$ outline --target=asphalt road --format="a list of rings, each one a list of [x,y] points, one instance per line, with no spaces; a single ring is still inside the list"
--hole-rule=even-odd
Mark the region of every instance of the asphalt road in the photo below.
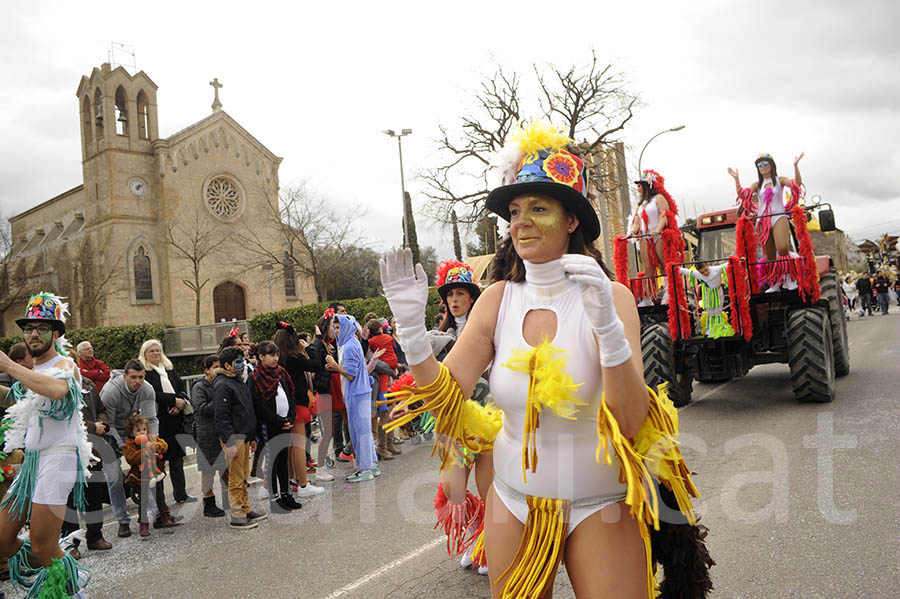
[[[708,540],[714,560],[715,598],[892,597],[900,583],[900,525],[896,510],[900,493],[900,318],[894,314],[853,320],[849,325],[852,361],[851,374],[838,381],[836,401],[827,405],[799,405],[792,398],[786,364],[757,367],[746,378],[717,386],[695,384],[693,404],[681,410],[680,422],[685,453],[703,497],[695,504],[710,532]],[[340,481],[349,468],[339,463],[335,483],[325,483],[328,490],[291,515],[273,516],[252,531],[231,531],[224,519],[203,518],[199,503],[179,507],[186,523],[170,535],[154,531],[150,540],[116,539],[114,523],[103,531],[116,546],[106,553],[85,551],[83,563],[95,573],[90,598],[272,597],[331,598],[490,597],[486,578],[459,568],[456,558],[448,558],[442,537],[432,530],[436,464],[427,447],[405,445],[405,455],[383,465],[384,474],[374,482],[352,487]],[[574,597],[564,572],[557,577],[554,598]],[[195,472],[190,471],[189,483],[197,485]]]

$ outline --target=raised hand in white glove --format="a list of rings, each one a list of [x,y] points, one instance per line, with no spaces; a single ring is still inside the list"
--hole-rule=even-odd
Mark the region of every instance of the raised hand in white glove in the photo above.
[[[412,255],[409,248],[390,250],[379,262],[380,273],[385,295],[397,324],[397,336],[411,366],[425,361],[432,353],[431,346],[427,339],[425,323],[425,310],[428,298],[428,281],[421,263],[413,266]]]
[[[611,281],[595,259],[585,255],[567,254],[562,257],[561,262],[568,277],[578,283],[582,297],[584,309],[599,340],[601,364],[605,367],[617,366],[629,360],[632,355],[631,348],[625,336],[624,326],[616,312]]]

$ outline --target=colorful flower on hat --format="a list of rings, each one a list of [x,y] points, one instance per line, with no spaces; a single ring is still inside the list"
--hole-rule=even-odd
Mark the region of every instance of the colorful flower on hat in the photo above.
[[[574,156],[567,152],[560,151],[550,155],[544,160],[543,167],[544,172],[555,182],[571,187],[574,187],[578,180],[580,173],[580,168]]]

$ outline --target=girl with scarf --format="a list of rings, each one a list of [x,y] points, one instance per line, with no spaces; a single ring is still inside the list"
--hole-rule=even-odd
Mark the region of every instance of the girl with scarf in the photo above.
[[[350,436],[355,455],[356,471],[345,480],[352,483],[370,481],[379,473],[372,432],[371,417],[371,382],[361,344],[355,336],[358,329],[357,321],[351,316],[342,314],[335,317],[334,327],[338,342],[339,362],[339,372],[345,378],[343,397],[347,412]]]
[[[743,189],[736,169],[728,168],[728,172],[734,180],[741,212],[749,217],[756,217],[756,239],[758,246],[764,250],[766,265],[760,265],[761,281],[768,286],[767,292],[798,289],[799,255],[791,249],[790,213],[801,197],[802,178],[797,164],[806,154],[802,153],[794,159],[794,180],[778,176],[775,162],[770,154],[762,154],[755,161],[758,180]],[[790,189],[790,201],[785,203],[784,192]]]
[[[288,459],[290,448],[290,434],[295,420],[294,385],[289,373],[280,365],[278,348],[271,340],[260,343],[257,350],[259,361],[257,367],[250,375],[250,387],[262,436],[266,442],[271,462],[268,479],[270,502],[270,511],[277,513],[285,513],[303,506],[292,497],[289,482]]]

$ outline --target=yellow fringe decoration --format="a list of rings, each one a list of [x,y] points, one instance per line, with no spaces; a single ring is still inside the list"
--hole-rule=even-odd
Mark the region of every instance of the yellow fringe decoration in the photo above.
[[[465,400],[457,382],[451,377],[447,367],[440,362],[438,375],[432,383],[423,387],[403,386],[400,391],[385,394],[385,401],[378,401],[378,405],[396,405],[395,409],[408,409],[407,413],[395,419],[383,427],[387,433],[409,422],[424,412],[430,412],[435,419],[435,437],[431,455],[437,451],[441,461],[440,471],[446,470],[458,455],[457,442],[460,448],[475,453],[492,452],[494,440],[502,425],[502,412],[494,405],[482,407],[478,402]]]
[[[516,554],[511,563],[497,579],[499,581],[508,576],[500,592],[501,599],[540,599],[552,584],[556,574],[557,568],[563,557],[571,508],[571,501],[527,496],[528,515],[524,531]]]
[[[529,382],[526,407],[526,417],[523,434],[522,464],[523,480],[527,482],[526,471],[530,467],[532,473],[536,472],[538,461],[536,445],[536,431],[540,423],[540,411],[544,408],[549,408],[557,415],[563,418],[575,420],[579,406],[587,404],[574,398],[574,392],[580,387],[565,371],[567,352],[553,347],[547,339],[537,347],[524,350],[513,350],[512,355],[502,366],[518,372],[528,372]]]
[[[484,531],[483,528],[477,537],[472,547],[471,559],[478,568],[486,563],[486,559],[484,541]]]
[[[652,482],[657,479],[674,493],[680,510],[692,525],[696,523],[696,517],[689,498],[701,496],[691,480],[690,472],[678,447],[678,419],[677,410],[667,396],[668,382],[658,386],[657,394],[648,387],[650,402],[648,415],[632,441],[624,437],[604,398],[598,414],[598,431],[599,441],[596,456],[597,462],[612,463],[611,447],[620,461],[619,481],[627,484],[626,503],[630,508],[630,514],[637,521],[644,543],[647,562],[647,581],[649,597],[654,597],[655,579],[653,575],[649,525],[659,531],[659,497]]]
[[[546,119],[538,119],[524,125],[518,124],[509,136],[509,141],[518,147],[524,153],[526,161],[530,163],[537,157],[539,152],[544,150],[554,152],[564,148],[572,141]]]

